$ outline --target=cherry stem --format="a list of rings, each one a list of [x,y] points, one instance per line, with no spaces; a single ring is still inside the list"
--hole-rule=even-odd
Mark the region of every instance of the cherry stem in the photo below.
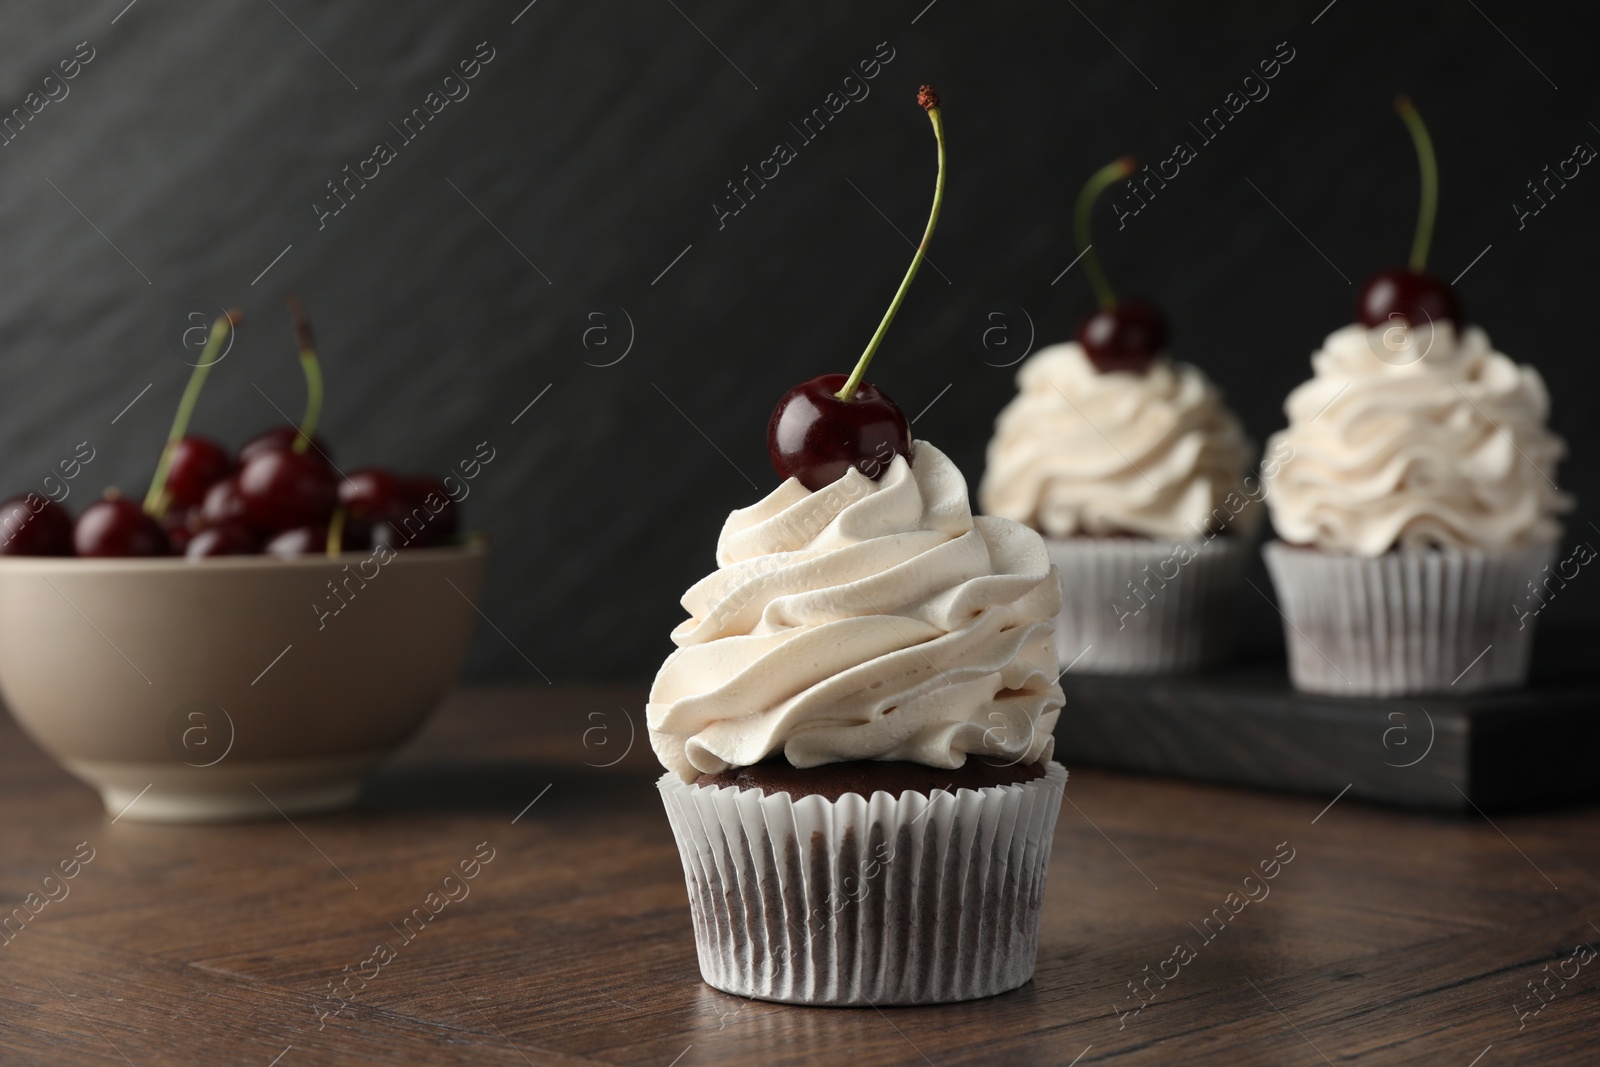
[[[1115,308],[1117,301],[1097,254],[1093,249],[1091,226],[1091,211],[1100,194],[1111,185],[1133,172],[1136,164],[1131,157],[1124,156],[1095,172],[1081,190],[1077,200],[1074,216],[1074,237],[1080,256],[1084,261],[1086,277],[1101,306],[1107,309]]]
[[[342,542],[347,516],[346,509],[341,505],[336,507],[331,518],[326,539],[326,555],[331,558],[337,558],[342,550]]]
[[[307,387],[307,403],[297,436],[291,447],[294,453],[304,453],[309,446],[321,414],[324,392],[320,365],[314,346],[309,318],[301,301],[293,293],[286,296],[299,348],[299,356]]]
[[[1438,196],[1438,170],[1434,151],[1428,130],[1409,97],[1402,95],[1396,99],[1395,105],[1413,140],[1417,155],[1420,173],[1421,193],[1417,226],[1409,263],[1411,270],[1420,272],[1425,269],[1437,210]]]
[[[231,309],[214,321],[199,361],[192,370],[142,506],[147,514],[159,520],[163,517],[169,504],[165,492],[173,454],[177,445],[184,437],[190,420],[206,380],[229,333],[243,322],[242,311]]]
[[[915,276],[926,255],[938,219],[946,182],[946,149],[942,119],[938,97],[929,86],[923,86],[917,100],[926,110],[936,136],[938,169],[931,213],[925,231],[909,268],[885,314],[846,382],[836,395],[841,400],[848,401],[852,400],[875,354],[904,300]]]

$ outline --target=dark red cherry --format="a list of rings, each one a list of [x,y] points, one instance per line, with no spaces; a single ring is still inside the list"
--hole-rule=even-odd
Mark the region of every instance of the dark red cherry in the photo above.
[[[226,477],[209,488],[199,510],[199,515],[195,525],[202,527],[227,522],[246,522],[245,504],[239,490],[239,479],[237,473]]]
[[[456,500],[452,497],[441,479],[424,475],[407,478],[407,485],[412,503],[414,508],[420,508],[429,516],[426,528],[426,544],[441,544],[458,534],[459,518]]]
[[[245,462],[238,475],[238,485],[246,519],[256,528],[276,532],[296,527],[326,523],[338,501],[337,476],[327,463],[309,450],[303,454],[285,449],[258,452]]]
[[[174,507],[168,511],[160,522],[167,536],[172,554],[177,555],[185,554],[187,548],[196,533],[205,527],[200,506],[186,508]]]
[[[77,555],[84,557],[134,557],[163,556],[169,554],[169,541],[160,524],[144,512],[138,502],[122,497],[109,497],[91,503],[79,517],[73,530],[73,542]]]
[[[241,447],[239,455],[241,464],[260,452],[290,449],[299,436],[298,426],[283,425],[272,428],[257,435]],[[314,433],[308,451],[318,454],[331,461],[332,455],[324,441]]]
[[[260,549],[259,542],[251,529],[240,522],[223,522],[193,534],[183,554],[190,560],[222,556],[256,554]]]
[[[200,504],[209,488],[229,474],[233,466],[230,456],[222,446],[206,438],[190,436],[183,438],[173,446],[165,489],[173,505],[181,508]]]
[[[293,558],[301,556],[326,554],[328,527],[320,524],[295,527],[279,533],[268,542],[263,550],[267,554],[283,558]]]
[[[1397,317],[1414,329],[1444,319],[1459,327],[1462,321],[1460,304],[1453,289],[1441,280],[1425,272],[1402,268],[1393,268],[1373,275],[1362,287],[1358,295],[1357,319],[1364,327],[1371,328],[1394,325]]]
[[[339,501],[346,509],[350,517],[359,519],[396,518],[409,510],[410,496],[405,481],[392,472],[382,468],[366,468],[351,472],[337,487]]]
[[[68,511],[59,504],[36,493],[28,493],[0,503],[0,555],[43,556],[73,556],[73,521]]]
[[[819,376],[792,388],[780,400],[769,421],[768,440],[770,458],[780,478],[797,477],[805,487],[815,492],[839,479],[853,466],[872,479],[881,477],[897,455],[911,459],[912,439],[908,420],[891,398],[869,382],[863,381],[849,402],[836,396],[848,377],[837,373]]]
[[[1145,371],[1153,360],[1165,350],[1167,335],[1166,325],[1161,315],[1150,303],[1137,299],[1120,301],[1110,308],[1102,307],[1083,320],[1078,327],[1077,339],[1098,371],[1102,373],[1121,371],[1140,373]]]

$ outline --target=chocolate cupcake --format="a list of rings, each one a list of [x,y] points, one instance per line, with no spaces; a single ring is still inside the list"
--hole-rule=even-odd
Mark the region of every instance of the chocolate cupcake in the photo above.
[[[803,1004],[921,1004],[973,999],[1015,988],[1033,975],[1045,876],[1066,770],[1050,760],[1061,697],[1051,631],[1060,589],[1039,536],[1015,522],[971,515],[963,476],[941,452],[917,441],[912,462],[898,455],[877,481],[854,469],[815,493],[792,477],[760,503],[730,515],[718,543],[718,570],[689,590],[682,602],[691,616],[672,633],[677,646],[655,679],[647,712],[653,747],[668,771],[658,783],[682,855],[703,978],[712,986],[738,995]]]

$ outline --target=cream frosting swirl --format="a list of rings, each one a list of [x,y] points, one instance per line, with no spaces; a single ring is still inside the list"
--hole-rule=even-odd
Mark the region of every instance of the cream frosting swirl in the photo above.
[[[1199,541],[1233,510],[1220,508],[1229,495],[1239,491],[1254,449],[1237,418],[1223,405],[1220,393],[1197,367],[1160,357],[1143,373],[1097,372],[1081,345],[1074,342],[1046,347],[1030,357],[1017,374],[1019,393],[999,415],[978,497],[983,511],[1031,525],[1052,537],[1127,533],[1183,541]],[[1259,523],[1260,508],[1245,508],[1239,517],[1240,533],[1250,534]]]
[[[1571,507],[1571,499],[1553,485],[1556,464],[1566,451],[1564,441],[1546,428],[1549,397],[1539,372],[1494,350],[1484,330],[1472,325],[1459,332],[1448,320],[1412,331],[1403,325],[1369,330],[1355,323],[1332,333],[1312,359],[1314,377],[1293,390],[1284,405],[1290,424],[1270,439],[1268,453],[1285,459],[1264,475],[1274,528],[1288,542],[1371,557],[1397,546],[1408,551],[1436,548],[1499,549],[1554,540],[1562,529],[1555,516]]]
[[[1005,519],[972,516],[965,480],[949,458],[919,440],[913,464],[898,456],[878,482],[853,469],[817,493],[791,478],[763,500],[729,515],[719,538],[716,571],[690,588],[681,600],[690,617],[670,635],[677,646],[654,680],[647,711],[651,742],[662,764],[685,779],[755,763],[780,752],[797,768],[848,760],[905,760],[943,768],[960,767],[971,753],[999,763],[1035,762],[1051,756],[1055,721],[1063,701],[1051,624],[1060,607],[1059,581],[1037,533]]]

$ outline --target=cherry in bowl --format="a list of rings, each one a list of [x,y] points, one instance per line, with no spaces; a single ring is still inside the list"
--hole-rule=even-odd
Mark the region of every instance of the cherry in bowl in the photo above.
[[[165,490],[173,507],[187,508],[201,503],[210,487],[228,475],[233,467],[232,459],[221,445],[207,438],[188,435],[173,445],[170,453]]]
[[[0,504],[0,555],[47,556],[69,556],[73,554],[73,521],[68,511],[58,503],[33,493],[15,497]]]
[[[138,557],[161,556],[169,554],[169,539],[160,524],[145,512],[138,502],[119,496],[101,499],[88,506],[78,519],[73,532],[73,542],[76,554],[81,557]]]

